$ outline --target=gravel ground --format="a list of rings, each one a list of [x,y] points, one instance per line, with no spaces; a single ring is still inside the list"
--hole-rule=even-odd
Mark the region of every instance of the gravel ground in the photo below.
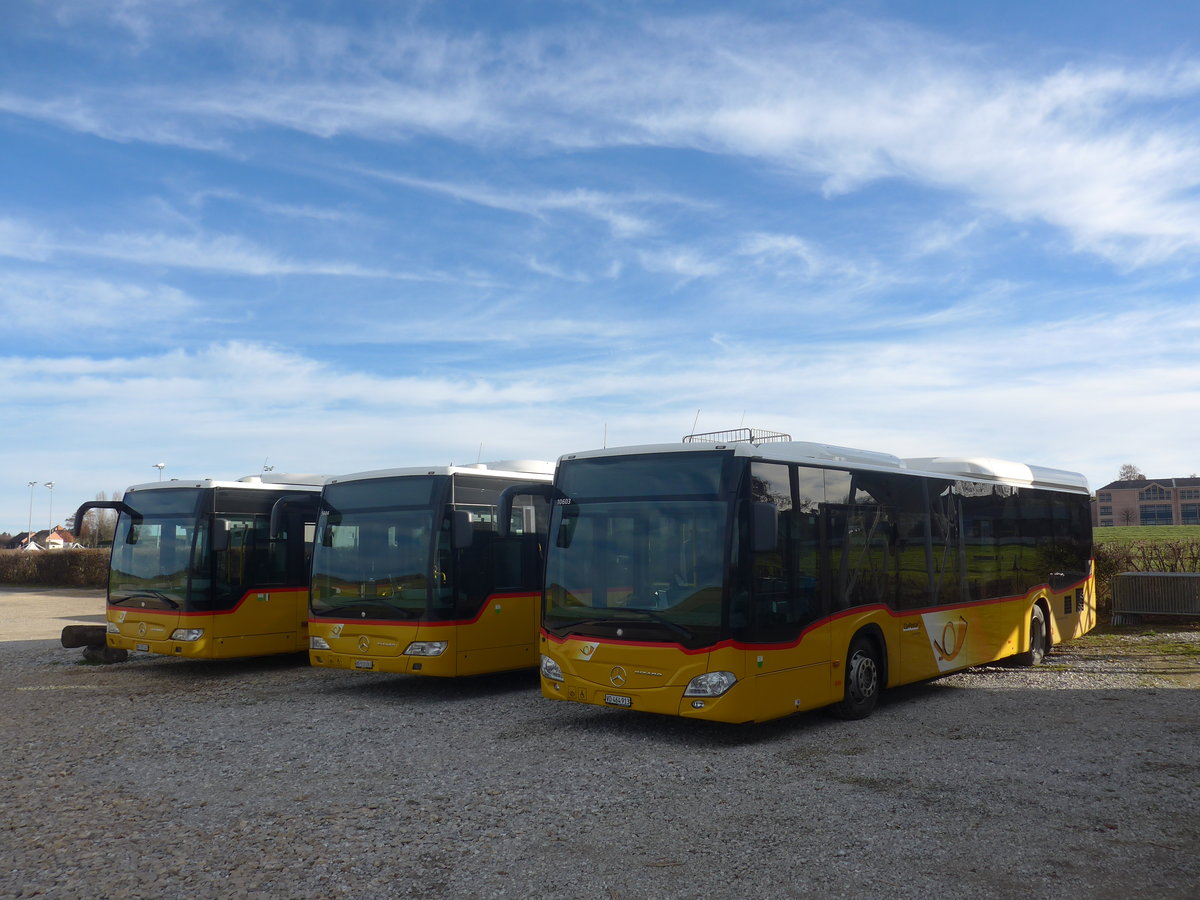
[[[818,713],[747,727],[708,725],[543,700],[532,672],[454,681],[312,669],[296,658],[207,663],[139,655],[118,666],[83,666],[79,653],[42,639],[0,643],[1,693],[7,718],[0,745],[7,775],[0,790],[0,897],[124,898],[187,897],[741,898],[746,897],[1195,897],[1200,873],[1200,702],[1191,682],[1200,666],[1200,631],[1168,638],[1194,652],[1139,653],[1167,638],[1091,636],[1059,650],[1038,670],[989,667],[890,692],[871,719],[843,724]]]

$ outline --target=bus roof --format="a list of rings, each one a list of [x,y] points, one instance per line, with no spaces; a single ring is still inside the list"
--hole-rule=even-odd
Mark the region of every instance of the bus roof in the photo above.
[[[572,453],[559,458],[563,460],[657,453],[681,453],[728,450],[736,455],[767,461],[792,462],[878,471],[892,471],[921,476],[1035,487],[1079,493],[1089,493],[1085,476],[1074,472],[984,457],[935,457],[902,459],[891,454],[812,442],[789,441],[758,444],[742,441],[725,442],[693,442],[679,444],[658,444],[609,448]]]
[[[263,473],[265,474],[245,476],[236,480],[206,479],[177,479],[173,478],[168,481],[156,481],[127,487],[126,491],[138,491],[177,488],[241,488],[253,490],[290,491],[318,491],[331,476],[316,474]]]
[[[523,459],[519,460],[506,460],[457,466],[439,466],[409,467],[367,471],[336,476],[327,480],[329,484],[361,480],[418,476],[459,474],[501,478],[514,478],[531,481],[550,483],[555,469],[555,462]]]

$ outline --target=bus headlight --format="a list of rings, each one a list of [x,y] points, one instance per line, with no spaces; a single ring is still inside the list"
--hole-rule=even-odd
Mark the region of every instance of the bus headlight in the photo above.
[[[181,628],[173,631],[170,639],[175,641],[192,642],[199,640],[204,635],[204,629],[194,628]]]
[[[560,682],[564,681],[564,677],[561,668],[557,662],[544,654],[540,658],[540,667],[541,675],[550,680]]]
[[[443,653],[447,648],[449,642],[441,641],[434,642],[414,642],[410,643],[404,652],[405,655],[428,657],[435,657]]]
[[[331,648],[329,644],[325,638],[318,636],[310,636],[309,641],[309,648],[312,650],[330,650]]]
[[[723,671],[707,673],[697,676],[690,681],[684,692],[684,697],[719,697],[728,691],[736,682],[736,676],[731,672]]]
[[[106,626],[106,633],[113,634],[119,634],[120,632],[119,626],[113,622],[108,622]]]

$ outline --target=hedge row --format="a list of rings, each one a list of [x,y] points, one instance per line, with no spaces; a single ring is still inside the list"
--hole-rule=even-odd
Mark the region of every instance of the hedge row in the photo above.
[[[75,549],[37,552],[16,550],[0,551],[0,584],[30,586],[95,588],[106,587],[109,556],[109,549]]]

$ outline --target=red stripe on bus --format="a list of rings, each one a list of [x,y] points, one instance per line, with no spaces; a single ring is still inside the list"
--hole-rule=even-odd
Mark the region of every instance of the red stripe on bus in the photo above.
[[[125,611],[135,611],[142,614],[157,614],[186,617],[225,615],[231,615],[237,612],[252,594],[276,594],[288,592],[308,592],[307,586],[288,587],[248,590],[232,608],[223,610],[199,611],[183,611],[152,609],[146,609],[108,602],[108,608]]]
[[[803,628],[797,638],[792,641],[768,643],[750,643],[733,639],[726,639],[714,644],[698,648],[688,648],[677,642],[629,641],[572,633],[565,637],[559,637],[542,628],[541,636],[557,644],[563,644],[572,639],[598,644],[660,648],[674,648],[686,655],[695,655],[730,648],[743,651],[780,650],[793,649],[799,645],[807,634],[839,619],[871,612],[882,611],[894,619],[934,612],[994,605],[1029,599],[1043,590],[1049,590],[1047,583],[1035,587],[1026,594],[901,610],[894,610],[884,604],[873,604],[839,611],[816,621]],[[1085,578],[1063,589],[1052,593],[1062,593],[1089,584],[1091,579]]]

